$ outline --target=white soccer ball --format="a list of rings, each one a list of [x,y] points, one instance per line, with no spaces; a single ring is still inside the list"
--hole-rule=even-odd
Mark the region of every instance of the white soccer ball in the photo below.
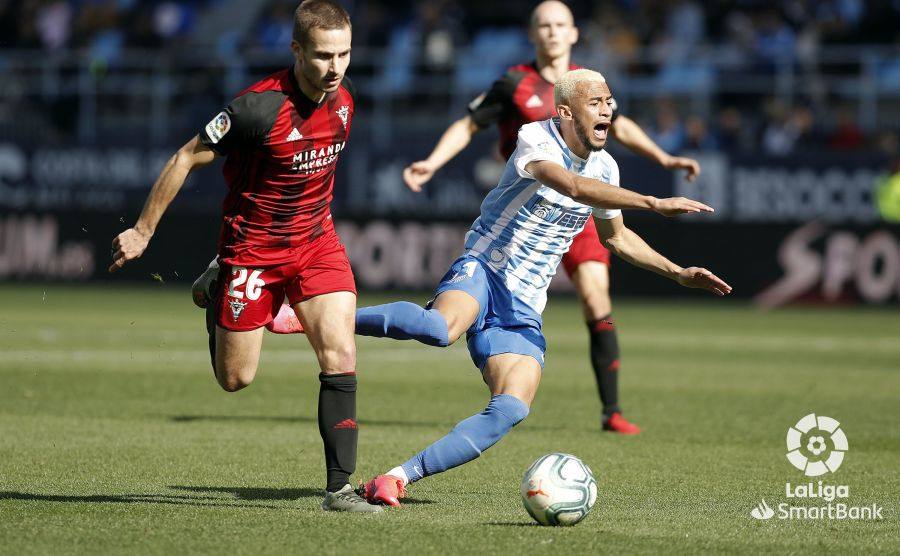
[[[586,517],[595,503],[597,496],[597,486],[592,472],[588,466],[575,456],[562,453],[551,453],[536,460],[525,473],[521,485],[521,493],[524,506],[530,515],[541,525],[566,526],[575,525]]]

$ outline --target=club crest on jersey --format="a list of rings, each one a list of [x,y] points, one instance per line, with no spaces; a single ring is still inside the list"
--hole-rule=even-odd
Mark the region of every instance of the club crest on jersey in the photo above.
[[[230,299],[228,302],[232,313],[233,319],[236,323],[243,311],[247,307],[247,302],[243,302],[236,299]]]
[[[338,115],[342,122],[344,129],[346,129],[348,121],[349,113],[349,105],[345,105],[336,110],[336,114]]]
[[[214,144],[218,143],[230,129],[231,123],[229,115],[224,111],[222,111],[213,118],[213,120],[208,123],[205,129],[210,141]]]

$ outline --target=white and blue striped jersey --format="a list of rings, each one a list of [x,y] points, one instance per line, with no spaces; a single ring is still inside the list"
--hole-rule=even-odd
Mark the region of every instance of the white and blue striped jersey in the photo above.
[[[524,169],[528,163],[540,160],[551,161],[576,174],[619,186],[619,169],[613,158],[605,151],[592,152],[586,161],[572,153],[563,140],[554,118],[521,126],[519,131],[516,150],[508,161],[499,183],[483,201],[479,218],[473,223],[465,239],[465,253],[484,261],[486,267],[501,276],[512,295],[540,314],[546,303],[546,291],[562,257],[568,250],[574,237],[582,230],[593,209],[542,184]],[[597,209],[594,216],[605,219],[616,218],[622,211]]]

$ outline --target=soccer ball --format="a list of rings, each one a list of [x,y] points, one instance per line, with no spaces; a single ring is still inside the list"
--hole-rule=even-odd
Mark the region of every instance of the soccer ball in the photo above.
[[[524,506],[533,519],[541,525],[568,526],[575,525],[586,517],[596,501],[597,495],[596,482],[590,468],[575,456],[562,453],[551,453],[536,460],[525,473],[521,485],[521,493]]]

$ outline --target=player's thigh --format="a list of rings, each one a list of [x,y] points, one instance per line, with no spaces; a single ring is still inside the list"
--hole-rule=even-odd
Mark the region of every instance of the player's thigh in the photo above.
[[[483,377],[490,390],[492,395],[505,394],[512,395],[530,406],[536,394],[541,379],[542,371],[541,365],[533,356],[511,353],[505,353],[492,356],[488,359],[483,371]]]
[[[432,303],[431,307],[439,312],[445,319],[448,325],[448,335],[451,340],[457,339],[475,323],[481,310],[481,305],[477,299],[467,292],[460,290],[448,290],[439,294]]]
[[[293,307],[318,358],[321,370],[326,373],[336,373],[354,371],[356,366],[355,328],[356,294],[348,291],[339,291],[315,296],[297,303]]]
[[[585,318],[590,321],[605,317],[611,313],[612,307],[609,292],[609,269],[607,265],[598,261],[584,261],[577,266],[571,274],[571,278],[581,301]]]
[[[246,331],[235,331],[229,330],[216,325],[216,364],[215,368],[217,380],[224,389],[231,391],[237,390],[250,384],[255,376],[258,366],[263,338],[264,328]]]

